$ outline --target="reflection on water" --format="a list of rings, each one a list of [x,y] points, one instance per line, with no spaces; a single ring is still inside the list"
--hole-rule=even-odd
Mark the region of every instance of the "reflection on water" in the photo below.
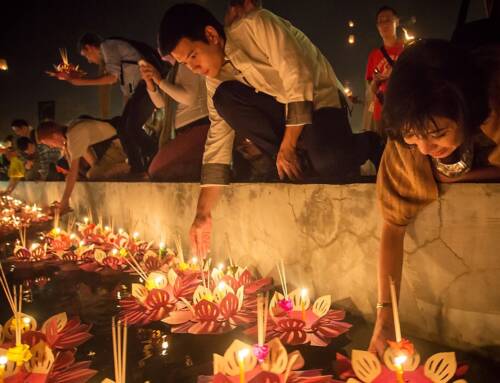
[[[138,277],[123,273],[112,272],[107,274],[91,273],[79,270],[73,271],[62,271],[54,267],[17,268],[7,267],[8,277],[11,283],[24,285],[24,312],[35,317],[39,323],[43,323],[49,317],[60,312],[66,312],[68,317],[79,316],[82,322],[92,324],[93,338],[78,347],[77,360],[92,360],[92,367],[99,372],[91,381],[99,382],[106,377],[113,378],[113,356],[111,334],[111,317],[118,314],[119,298],[128,296],[132,282],[138,282]],[[159,322],[140,328],[129,328],[127,370],[127,382],[140,382],[185,383],[196,382],[198,375],[211,375],[213,353],[223,354],[235,338],[250,342],[238,329],[228,334],[211,335],[171,334],[168,325]],[[300,350],[306,362],[305,369],[322,368],[328,373],[332,373],[332,365],[336,352],[349,353],[353,346],[363,349],[368,342],[371,328],[356,318],[346,318],[355,325],[349,334],[335,339],[327,348],[306,346],[288,347],[289,351],[296,349]],[[471,368],[466,380],[470,382],[492,382],[497,380],[496,371],[500,371],[500,365],[490,359],[481,358],[476,355],[458,352],[457,358],[470,364]],[[431,343],[417,343],[416,347],[423,356],[446,350],[442,347]],[[0,323],[5,323],[10,316],[8,310],[2,309],[0,315]],[[8,307],[3,293],[0,302],[2,308]],[[0,249],[0,253],[6,254],[4,249]]]

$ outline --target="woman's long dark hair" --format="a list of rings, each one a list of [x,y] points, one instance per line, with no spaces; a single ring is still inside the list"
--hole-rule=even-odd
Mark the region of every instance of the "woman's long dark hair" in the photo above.
[[[488,77],[484,70],[480,68],[473,56],[464,50],[444,40],[422,40],[409,47],[400,55],[392,72],[385,95],[382,117],[382,126],[388,137],[403,142],[403,137],[410,134],[425,136],[434,125],[434,117],[445,117],[457,122],[459,128],[463,130],[465,137],[470,137],[479,131],[481,125],[489,115]]]

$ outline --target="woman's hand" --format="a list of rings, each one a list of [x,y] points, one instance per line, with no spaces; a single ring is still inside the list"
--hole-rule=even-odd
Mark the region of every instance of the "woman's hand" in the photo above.
[[[387,342],[389,340],[394,340],[395,336],[394,324],[393,319],[392,310],[391,306],[378,309],[377,317],[372,335],[369,346],[368,351],[375,353],[382,359],[384,352],[388,345]]]

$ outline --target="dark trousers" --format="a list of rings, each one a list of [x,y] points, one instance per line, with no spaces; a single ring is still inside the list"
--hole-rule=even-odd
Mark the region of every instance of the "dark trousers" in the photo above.
[[[125,105],[118,127],[118,135],[128,158],[129,164],[131,168],[131,172],[142,172],[146,171],[148,160],[156,151],[156,144],[154,138],[147,135],[142,128],[145,123],[153,112],[154,106],[147,92],[145,82],[141,81]]]
[[[327,181],[344,179],[347,175],[359,174],[359,166],[368,159],[371,148],[371,137],[365,133],[353,134],[348,120],[347,108],[323,108],[313,112],[312,123],[304,126],[297,147],[307,176]],[[275,160],[285,131],[285,105],[277,102],[275,98],[266,94],[258,93],[254,89],[236,81],[228,81],[221,83],[214,94],[213,101],[218,113],[234,129],[237,136],[250,139],[259,149]]]
[[[208,118],[204,118],[177,130],[175,138],[163,145],[153,159],[149,167],[148,172],[152,180],[159,181],[182,182],[199,182],[201,177],[201,169],[205,143],[210,124]]]

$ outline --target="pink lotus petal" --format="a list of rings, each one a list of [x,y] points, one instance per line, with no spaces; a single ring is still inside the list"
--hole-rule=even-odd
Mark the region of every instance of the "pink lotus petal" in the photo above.
[[[217,319],[220,312],[219,307],[215,303],[204,300],[199,301],[194,307],[196,317],[203,321],[204,320],[208,321]]]
[[[219,305],[220,311],[223,317],[227,320],[237,313],[238,309],[238,303],[239,305],[238,299],[234,294],[230,293],[228,293],[222,300]]]
[[[193,319],[193,315],[191,311],[189,310],[178,310],[174,311],[171,311],[169,314],[163,321],[168,324],[173,325],[178,325],[192,320]]]

